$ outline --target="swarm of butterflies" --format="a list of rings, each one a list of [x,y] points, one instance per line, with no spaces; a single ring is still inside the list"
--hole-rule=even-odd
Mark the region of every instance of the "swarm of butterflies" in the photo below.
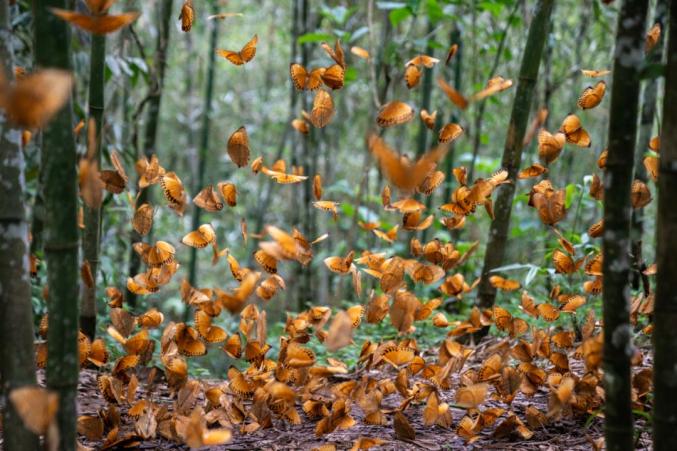
[[[350,277],[357,297],[363,296],[362,276],[374,279],[376,289],[368,293],[368,301],[334,313],[324,305],[287,316],[277,356],[269,354],[266,306],[287,284],[278,272],[280,265],[308,265],[327,234],[309,238],[297,230],[268,225],[259,233],[248,233],[246,221],[241,222],[241,238],[259,240],[254,259],[259,268],[244,268],[227,248],[220,249],[215,229],[207,222],[174,243],[162,240],[133,244],[147,269],[129,276],[125,288],[141,296],[158,292],[174,278],[180,266],[175,245],[211,250],[213,264],[226,260],[234,282],[231,289],[193,287],[184,279],[180,286],[181,298],[194,314],[192,322],[166,322],[163,313],[154,308],[135,316],[124,309],[124,295],[118,286],[107,287],[110,326],[106,330],[124,356],[111,363],[105,341],[79,334],[79,365],[99,370],[98,387],[108,406],[77,418],[78,433],[90,442],[101,442],[99,449],[130,448],[157,437],[194,447],[228,443],[236,433],[248,434],[284,423],[314,422],[317,437],[363,424],[383,426],[381,437],[358,437],[352,449],[367,449],[387,442],[383,438],[391,429],[398,440],[416,440],[416,431],[408,418],[420,411],[425,426],[451,429],[470,444],[490,430],[495,438],[529,440],[537,431],[562,418],[597,414],[605,396],[601,384],[602,330],[592,308],[576,322],[576,329],[530,326],[527,317],[551,323],[565,316],[576,318],[578,310],[602,290],[602,254],[577,255],[578,249],[555,226],[566,217],[565,192],[543,177],[568,144],[590,148],[590,136],[577,115],[569,114],[554,134],[542,128],[548,111],[540,110],[527,132],[525,146],[537,135],[539,161],[519,171],[517,179],[541,178],[529,191],[528,204],[557,237],[559,245],[551,254],[555,272],[567,276],[582,273],[586,277],[582,292],[567,292],[555,284],[548,298],[538,301],[526,290],[520,291],[520,317],[498,305],[484,311],[475,306],[464,321],[450,321],[439,308],[450,298],[460,299],[475,288],[480,280],[467,281],[457,269],[477,250],[478,242],[462,253],[450,241],[410,239],[409,257],[365,250],[324,259],[327,271]],[[394,149],[376,132],[367,137],[367,146],[388,182],[381,191],[384,210],[401,215],[402,223],[385,232],[377,222],[359,224],[387,244],[397,241],[399,230],[417,231],[429,228],[435,219],[419,196],[430,196],[449,175],[436,168],[453,142],[465,132],[459,124],[451,123],[439,126],[437,146],[414,161]],[[68,98],[74,78],[69,73],[48,69],[31,74],[18,70],[15,84],[0,80],[0,105],[13,123],[25,129],[24,140],[47,123]],[[310,70],[292,62],[289,75],[295,89],[315,92],[311,112],[303,112],[291,124],[301,135],[330,124],[335,114],[331,94],[344,86],[345,54],[340,42],[321,45],[333,63]],[[439,207],[439,221],[448,229],[460,229],[480,205],[493,218],[493,192],[503,184],[516,183],[503,168],[490,177],[469,180],[464,166],[451,171],[457,185],[448,202]],[[110,153],[111,169],[100,170],[93,154],[94,125],[88,124],[89,150],[79,163],[80,193],[84,205],[100,207],[105,191],[118,196],[128,190],[129,178],[119,154]],[[58,395],[37,386],[14,390],[9,397],[30,430],[54,440]],[[308,180],[302,169],[279,160],[268,166],[261,155],[250,161],[249,137],[243,125],[227,139],[227,154],[234,164],[285,185]],[[137,160],[138,192],[159,184],[167,207],[180,217],[191,203],[179,175],[162,166],[157,156]],[[374,324],[387,320],[399,333],[398,340],[364,340],[355,369],[332,357],[321,365],[307,343],[317,341],[332,353],[353,343],[353,333],[363,322]],[[115,0],[87,0],[91,15],[54,9],[54,15],[91,33],[109,33],[136,20],[138,13],[107,14]],[[249,365],[243,370],[231,365],[224,382],[208,383],[189,377],[189,360],[211,350]],[[194,207],[213,213],[237,205],[238,187],[229,181],[221,181],[203,188],[192,200]],[[499,76],[491,79],[483,90],[466,97],[440,78],[438,85],[453,104],[460,109],[511,88],[512,81]],[[412,105],[394,99],[381,107],[374,123],[383,129],[405,125],[416,116]],[[410,335],[418,322],[428,320],[448,334],[436,350],[421,349]],[[415,89],[424,70],[430,70],[441,60],[419,54],[405,64],[402,77],[408,89]],[[130,226],[144,238],[151,231],[157,206],[137,203],[127,191],[134,211]],[[633,374],[633,402],[642,410],[651,391],[652,370],[646,367]],[[502,338],[483,351],[481,362],[466,338],[494,324]],[[582,92],[577,105],[583,110],[595,108],[603,101],[607,84],[602,80]],[[218,50],[218,54],[235,65],[245,65],[256,56],[256,35],[240,51]],[[315,207],[337,217],[339,202],[323,198],[322,177],[317,173],[312,180]],[[654,310],[650,287],[633,299],[631,313],[634,324]],[[653,199],[646,182],[633,181],[631,199],[633,208],[643,208]],[[520,411],[511,407],[516,396],[532,397],[539,393],[548,397],[546,411],[530,406]],[[653,137],[644,164],[653,182],[657,179],[660,141]],[[48,316],[42,318],[35,358],[39,367],[46,366]],[[521,283],[495,274],[488,280],[496,288],[510,294],[520,290]],[[189,32],[195,16],[191,0],[184,1],[180,16],[183,31]],[[214,323],[221,314],[240,318],[237,330],[229,332]],[[409,286],[432,285],[440,297],[420,300]],[[603,200],[601,177],[593,173],[588,194],[596,200]],[[163,378],[174,401],[160,402],[157,384]],[[437,112],[421,111],[419,118],[434,131]],[[655,25],[647,35],[647,52],[657,43],[661,28]],[[604,224],[598,220],[587,231],[592,239],[602,235]],[[94,278],[86,261],[81,270],[83,282],[93,286]],[[585,77],[600,78],[610,74],[608,70],[582,70]],[[158,352],[161,366],[139,375]],[[369,51],[353,46],[351,54],[369,60]],[[149,331],[161,328],[159,350]],[[603,151],[596,165],[604,171],[607,151]],[[636,350],[632,363],[642,365],[642,355]],[[209,18],[222,20],[238,14],[224,13]],[[647,277],[656,273],[655,264],[643,270]],[[456,44],[448,52],[446,64],[455,56]],[[146,395],[141,400],[138,391],[143,384]],[[37,259],[32,257],[31,271],[36,271]],[[336,449],[329,442],[318,449]],[[73,132],[84,129],[82,121]]]

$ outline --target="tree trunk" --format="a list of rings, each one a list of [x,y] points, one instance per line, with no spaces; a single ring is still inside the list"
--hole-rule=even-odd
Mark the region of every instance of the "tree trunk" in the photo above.
[[[456,54],[452,60],[453,64],[454,84],[455,88],[462,93],[462,74],[464,47],[464,43],[461,39],[461,30],[455,26],[450,35],[450,45],[457,44],[458,46]],[[449,202],[453,189],[454,182],[453,177],[449,176],[453,171],[455,151],[456,146],[452,146],[445,158],[445,174],[448,174],[444,184],[444,203]],[[455,108],[449,114],[449,122],[458,123],[459,119]]]
[[[632,332],[629,315],[630,297],[629,277],[630,269],[630,228],[631,210],[630,195],[633,172],[633,156],[636,143],[637,121],[640,85],[639,74],[644,58],[644,37],[648,0],[625,0],[619,13],[614,56],[610,111],[608,156],[605,174],[603,256],[603,296],[604,352],[603,359],[605,398],[605,428],[606,446],[609,451],[633,449],[633,423],[631,401],[631,338]]]
[[[536,11],[530,26],[522,61],[502,159],[502,167],[508,171],[510,180],[515,180],[521,163],[524,136],[528,121],[544,46],[547,38],[550,18],[554,0],[540,0],[536,7]],[[495,303],[496,290],[489,282],[490,272],[502,264],[507,241],[513,199],[515,191],[515,182],[499,186],[494,208],[495,218],[492,222],[487,244],[482,272],[482,279],[479,286],[479,305],[485,308],[490,307]]]
[[[197,182],[193,189],[196,194],[204,187],[204,179],[209,146],[210,128],[214,78],[216,54],[216,50],[218,39],[218,25],[219,21],[210,21],[211,32],[207,73],[207,84],[205,93],[203,115],[200,145],[198,157]],[[191,248],[189,268],[189,282],[194,287],[197,283],[197,273],[198,269],[197,252],[197,248]],[[192,220],[192,230],[196,230],[200,226],[201,209],[194,205]],[[218,14],[218,5],[213,0],[211,3],[212,14]]]
[[[72,106],[69,102],[43,131],[43,141],[41,175],[45,188],[43,195],[45,208],[44,247],[47,269],[49,325],[48,332],[48,358],[46,372],[47,387],[59,393],[58,427],[61,450],[74,450],[76,442],[76,400],[79,369],[78,346],[78,265],[79,233],[77,223],[78,195],[76,163],[77,159],[73,133]],[[66,0],[36,0],[33,4],[33,16],[35,31],[35,61],[38,68],[56,68],[70,70],[70,38],[69,25],[49,11],[50,7],[67,8]]]
[[[3,256],[0,260],[0,372],[2,376],[2,395],[4,406],[2,419],[4,431],[4,450],[11,451],[38,450],[38,438],[25,427],[7,397],[11,390],[22,386],[36,384],[33,343],[33,319],[28,258],[29,247],[28,238],[29,233],[24,202],[25,195],[24,158],[21,146],[21,130],[10,125],[0,111],[0,177],[3,181],[0,185],[0,251]],[[4,63],[0,69],[4,71],[3,76],[6,80],[13,80],[13,54],[8,0],[0,0],[0,58]]]
[[[427,109],[430,113],[433,73],[432,69],[424,69],[423,80],[421,91],[421,100],[420,109]],[[427,140],[429,131],[426,125],[423,121],[420,121],[417,142],[417,147],[416,156],[419,157],[425,153],[427,146]],[[426,54],[434,58],[434,48],[432,44],[434,37],[435,26],[432,20],[428,19],[427,36],[428,43],[426,49]]]
[[[677,211],[674,207],[677,190],[677,110],[677,13],[672,7],[669,16],[669,39],[667,53],[667,66],[665,82],[665,94],[663,106],[663,126],[661,130],[660,171],[658,182],[658,205],[656,261],[658,268],[654,314],[654,410],[653,414],[654,434],[654,450],[665,451],[673,449],[677,440],[677,405],[674,400],[677,389],[677,335],[677,293],[673,287],[677,276],[677,268],[674,263],[674,256],[677,251]]]
[[[144,155],[149,158],[152,154],[157,153],[156,144],[157,132],[160,115],[160,110],[163,91],[165,72],[167,61],[167,51],[170,37],[173,0],[162,0],[158,3],[159,17],[159,30],[156,43],[156,55],[154,72],[154,79],[149,96],[146,124],[143,147]],[[139,270],[141,262],[139,255],[130,248],[129,276],[133,277]],[[150,201],[148,187],[140,192],[137,202],[137,206]],[[129,307],[136,307],[137,295],[127,289],[126,297]],[[136,231],[132,230],[131,237],[131,244],[140,241],[142,237]]]
[[[647,173],[643,163],[645,153],[652,135],[656,108],[658,85],[658,78],[651,78],[645,82],[643,94],[638,143],[639,152],[636,152],[634,169],[635,173],[635,178],[647,182]],[[662,31],[659,41],[646,58],[649,65],[660,64],[663,56],[664,41],[663,37],[666,33],[665,23],[668,10],[668,0],[658,0],[655,6],[653,23],[659,23]],[[644,208],[639,208],[632,211],[631,234],[634,258],[637,263],[642,262],[642,247],[641,243],[644,230]],[[631,274],[633,289],[639,289],[642,277],[638,270]]]
[[[475,111],[473,135],[473,145],[472,158],[468,172],[468,180],[474,180],[474,172],[481,142],[481,133],[486,105],[486,99],[482,99],[477,106]],[[520,3],[516,2],[506,22],[488,78],[488,80],[494,77],[502,56],[505,45],[507,40],[507,36],[512,23],[512,19],[516,13]],[[544,42],[547,38],[547,33],[542,39]],[[535,72],[537,77],[538,67]],[[539,54],[539,63],[540,57],[542,50]],[[527,117],[528,113],[529,108],[527,108]]]
[[[82,245],[84,258],[89,264],[93,278],[93,287],[83,283],[83,294],[81,306],[80,321],[81,328],[88,337],[94,338],[96,330],[96,302],[97,286],[96,282],[99,260],[101,233],[101,206],[90,208],[84,204],[84,222],[85,226]],[[106,47],[106,35],[92,35],[90,58],[89,100],[89,111],[90,121],[89,126],[94,126],[96,131],[94,147],[95,159],[100,166],[103,141],[103,117],[105,100],[104,95],[104,74]]]

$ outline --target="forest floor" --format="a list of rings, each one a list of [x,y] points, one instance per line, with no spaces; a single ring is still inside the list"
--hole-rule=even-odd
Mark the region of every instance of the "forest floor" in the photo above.
[[[404,412],[416,432],[416,440],[406,441],[396,438],[391,424],[380,426],[365,425],[361,420],[364,416],[358,405],[354,405],[351,414],[357,421],[355,426],[347,430],[339,430],[321,437],[315,435],[315,420],[310,420],[301,412],[302,424],[296,426],[280,421],[275,421],[273,427],[248,434],[242,434],[234,427],[232,441],[224,446],[199,448],[205,450],[310,450],[322,445],[333,444],[337,450],[349,450],[357,438],[364,437],[377,438],[387,441],[374,450],[476,450],[480,449],[503,450],[566,450],[573,451],[593,449],[593,441],[603,436],[603,419],[599,417],[566,418],[535,430],[532,439],[498,439],[492,436],[493,428],[487,428],[479,434],[479,439],[470,445],[456,433],[456,426],[465,413],[464,409],[452,408],[454,423],[450,430],[437,426],[430,427],[423,424],[421,411],[425,405],[412,405]],[[81,373],[78,391],[78,410],[80,415],[95,414],[107,407],[107,403],[100,393],[97,384],[98,371],[85,369]],[[542,411],[548,411],[548,391],[541,388],[534,397],[527,397],[519,392],[510,409],[523,419],[526,407],[533,406]],[[642,418],[635,421],[638,434],[636,449],[651,450],[650,427]],[[156,439],[144,441],[134,449],[188,449],[187,447],[158,437]],[[165,383],[161,382],[154,389],[153,402],[170,407],[174,402]],[[125,414],[129,406],[120,406],[122,421],[120,429],[121,435],[134,432],[134,420]],[[441,402],[454,403],[454,390],[441,391]],[[479,366],[484,356],[484,352],[477,352],[469,363],[470,367]],[[88,441],[81,437],[82,444],[99,450],[104,442]],[[391,395],[393,400],[384,399],[383,407],[396,407],[399,402],[396,395]],[[376,379],[395,376],[371,370],[368,375]],[[144,384],[140,384],[136,399],[144,399],[147,394],[144,388]],[[504,406],[488,398],[483,407]],[[205,386],[215,385],[224,382],[219,380],[204,380]],[[43,382],[44,372],[38,374],[39,381]],[[486,349],[489,345],[485,342],[478,347]],[[349,375],[339,379],[344,381]],[[357,377],[367,374],[362,372]]]

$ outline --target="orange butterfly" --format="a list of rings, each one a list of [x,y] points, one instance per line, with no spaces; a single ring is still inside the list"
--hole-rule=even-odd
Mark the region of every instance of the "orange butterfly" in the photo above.
[[[248,164],[250,152],[248,135],[244,125],[232,133],[227,142],[227,151],[232,161],[239,167],[243,167]]]
[[[292,63],[290,65],[290,73],[293,84],[297,90],[316,90],[322,85],[322,75],[326,70],[323,68],[318,68],[308,71],[302,66],[300,64]]]
[[[412,191],[423,182],[426,177],[435,167],[438,161],[442,159],[447,152],[448,148],[444,145],[438,146],[424,155],[415,162],[399,156],[399,154],[389,147],[382,138],[376,135],[371,135],[368,140],[369,149],[378,161],[384,174],[395,186],[404,191]]]
[[[12,87],[0,77],[0,107],[6,111],[9,119],[12,123],[25,128],[39,128],[44,127],[69,99],[74,79],[70,73],[62,70],[49,69],[40,71],[19,79]]]
[[[317,128],[323,128],[330,123],[335,113],[333,101],[330,94],[324,90],[318,90],[313,101],[313,106],[310,115],[310,122]]]
[[[132,23],[140,16],[141,12],[127,12],[117,15],[88,15],[62,9],[58,8],[49,8],[52,13],[63,20],[91,33],[101,35],[108,34]]]
[[[180,15],[179,16],[179,21],[181,19],[182,31],[187,32],[191,30],[193,24],[194,18],[194,12],[192,0],[185,0],[182,6]]]
[[[384,128],[403,124],[410,121],[414,116],[414,109],[409,104],[398,101],[391,101],[381,107],[377,117],[377,124]]]
[[[258,36],[254,35],[252,39],[244,45],[240,51],[234,51],[221,49],[217,49],[217,54],[227,59],[233,64],[238,66],[243,65],[252,60],[256,53],[256,47],[258,40]]]
[[[594,86],[590,86],[585,89],[578,99],[577,104],[582,109],[590,109],[595,107],[600,104],[604,96],[606,89],[606,83],[603,81],[599,81]]]

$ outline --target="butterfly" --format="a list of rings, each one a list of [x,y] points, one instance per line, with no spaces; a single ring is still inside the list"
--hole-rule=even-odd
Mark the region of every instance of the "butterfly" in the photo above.
[[[338,64],[331,65],[333,66],[328,67],[321,72],[320,77],[323,83],[328,87],[333,90],[341,89],[344,85],[345,78],[345,74],[344,67]]]
[[[384,128],[403,124],[410,121],[414,116],[414,109],[409,104],[398,101],[391,101],[381,107],[377,117],[377,124]]]
[[[371,57],[370,56],[369,52],[365,49],[361,47],[356,46],[352,46],[350,50],[352,54],[362,59],[368,59]]]
[[[74,80],[72,75],[68,72],[54,69],[46,69],[18,79],[12,87],[4,79],[0,78],[0,108],[5,110],[11,122],[21,127],[28,128],[39,128],[44,127],[69,99]]]
[[[104,188],[110,192],[116,194],[121,193],[126,187],[128,181],[128,177],[123,166],[119,155],[116,151],[112,151],[110,155],[112,165],[113,163],[114,170],[104,170],[100,171],[100,177],[104,184]]]
[[[530,166],[520,171],[517,176],[518,179],[526,179],[539,176],[543,174],[548,172],[548,168],[547,168],[542,165],[538,163],[535,163]]]
[[[230,159],[239,167],[243,167],[248,164],[250,152],[248,135],[244,125],[230,135],[227,144],[227,149]]]
[[[498,306],[493,306],[493,314],[494,322],[497,328],[502,331],[508,332],[510,336],[514,338],[527,332],[528,328],[528,324],[523,319],[514,317],[506,310]]]
[[[442,78],[438,78],[438,84],[447,96],[455,105],[465,111],[469,103],[467,99],[463,95],[450,85]]]
[[[602,77],[612,72],[608,70],[589,70],[581,69],[581,72],[584,76],[592,78],[597,78]]]
[[[333,101],[330,94],[324,90],[318,90],[314,97],[312,109],[310,115],[310,122],[317,128],[322,128],[330,123],[335,113]]]
[[[322,68],[318,68],[308,71],[302,66],[300,64],[292,63],[290,65],[290,73],[293,84],[297,90],[316,90],[322,85],[322,75],[326,69]]]
[[[535,191],[531,197],[531,204],[536,208],[542,222],[547,225],[553,225],[562,220],[566,214],[565,201],[566,194],[564,189],[556,190],[551,188],[536,192]]]
[[[547,164],[554,162],[558,158],[562,151],[566,142],[566,135],[563,133],[550,134],[546,129],[540,129],[538,136],[538,153],[541,160]]]
[[[438,137],[438,142],[443,143],[448,143],[453,141],[457,139],[465,130],[458,124],[450,123],[445,125],[440,129]]]
[[[160,182],[163,189],[163,193],[169,204],[169,207],[176,211],[179,216],[182,216],[186,205],[186,194],[182,182],[174,172],[169,172],[160,177]]]
[[[599,81],[593,86],[587,87],[579,97],[577,101],[578,106],[582,109],[590,109],[595,107],[600,104],[603,98],[606,91],[606,83],[603,81]]]
[[[388,180],[400,189],[404,191],[412,191],[423,182],[426,177],[435,167],[438,161],[442,159],[446,153],[448,148],[445,146],[438,146],[424,155],[415,162],[399,156],[399,154],[389,147],[382,138],[373,134],[368,139],[368,145],[370,150],[378,161],[384,174]]]
[[[495,288],[506,291],[514,291],[520,288],[520,284],[517,280],[506,279],[500,276],[494,275],[489,278],[490,284]]]
[[[432,130],[434,128],[437,115],[437,111],[434,111],[431,113],[424,109],[423,108],[420,112],[420,116],[422,121],[423,121],[427,128]]]
[[[645,39],[645,52],[648,53],[655,47],[659,40],[661,35],[661,27],[660,23],[655,23],[652,27],[648,32]]]
[[[256,53],[256,47],[258,40],[258,36],[254,35],[252,39],[245,44],[240,51],[235,51],[220,49],[216,50],[217,54],[225,58],[233,64],[238,66],[243,65],[252,60]]]
[[[141,12],[127,12],[116,15],[107,14],[103,15],[89,15],[57,8],[48,8],[52,13],[63,20],[72,24],[86,31],[94,34],[103,35],[111,33],[119,29],[132,23],[140,16]]]
[[[109,9],[117,0],[86,0],[87,8],[94,14],[99,14],[103,13]]]
[[[192,0],[184,0],[179,17],[181,21],[182,32],[189,32],[192,27],[194,19],[194,10]]]
[[[221,202],[213,188],[213,185],[208,185],[196,195],[193,199],[193,203],[198,207],[210,212],[214,212],[219,211],[223,209],[223,203]]]
[[[345,69],[346,66],[344,52],[341,46],[340,40],[337,39],[333,50],[326,42],[322,42],[321,46],[330,57],[340,66]]]
[[[583,128],[579,118],[573,114],[569,114],[564,120],[559,130],[566,135],[566,141],[581,147],[590,147],[591,145],[590,137],[587,131]]]

